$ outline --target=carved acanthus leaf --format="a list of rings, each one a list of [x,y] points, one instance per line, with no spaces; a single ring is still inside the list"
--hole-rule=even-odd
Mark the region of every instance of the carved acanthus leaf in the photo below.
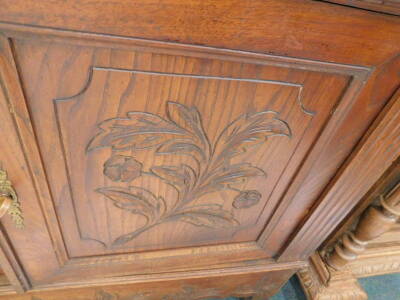
[[[174,205],[167,206],[164,199],[143,188],[131,186],[127,188],[115,187],[104,187],[96,190],[114,202],[115,207],[146,217],[146,224],[142,227],[117,238],[113,244],[120,245],[132,240],[146,230],[168,221],[181,221],[197,226],[215,228],[229,228],[239,225],[233,214],[220,206],[212,203],[194,206],[192,202],[200,197],[226,189],[239,193],[232,204],[235,209],[249,208],[258,204],[262,196],[258,190],[241,190],[236,187],[253,177],[267,175],[263,170],[247,162],[231,163],[231,159],[264,142],[271,136],[291,136],[291,131],[287,123],[278,118],[278,113],[272,111],[244,114],[228,125],[217,137],[215,143],[211,143],[202,123],[201,116],[196,107],[190,107],[174,102],[167,102],[166,118],[143,112],[127,112],[127,118],[112,118],[99,124],[100,131],[88,144],[87,151],[109,146],[114,151],[127,150],[136,151],[155,147],[155,155],[186,155],[190,157],[191,162],[174,165],[151,166],[148,171],[142,170],[143,164],[132,157],[114,154],[104,165],[104,174],[112,181],[127,182],[141,176],[152,176],[161,180],[177,191],[177,198]]]
[[[274,136],[291,136],[291,130],[286,122],[278,118],[278,113],[271,111],[265,111],[256,113],[242,115],[226,127],[221,133],[216,142],[216,148],[214,152],[219,153],[216,160],[223,159],[229,159],[245,152],[249,149],[265,142],[267,138]]]
[[[100,132],[88,143],[87,151],[91,151],[98,148],[110,147],[114,150],[120,150],[133,149],[137,150],[146,149],[158,146],[171,139],[171,136],[185,136],[186,131],[181,128],[174,123],[153,114],[142,112],[127,112],[127,118],[113,118],[102,122],[98,125]]]

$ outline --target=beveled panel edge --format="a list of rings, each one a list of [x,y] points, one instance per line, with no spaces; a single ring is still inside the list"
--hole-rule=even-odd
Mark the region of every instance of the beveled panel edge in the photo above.
[[[255,242],[243,242],[239,243],[220,244],[207,246],[197,246],[177,248],[170,249],[154,250],[143,252],[136,252],[128,254],[115,254],[103,256],[81,257],[72,258],[66,263],[65,267],[72,267],[82,265],[88,266],[89,265],[97,265],[115,263],[119,263],[137,261],[148,259],[164,259],[170,257],[182,257],[190,255],[205,255],[209,256],[214,255],[228,255],[233,251],[246,251],[259,252],[260,256],[265,256],[262,248]]]
[[[127,69],[103,67],[92,66],[91,75],[94,70],[123,72],[130,73],[154,75],[174,77],[181,77],[201,79],[209,79],[229,81],[239,81],[256,83],[260,83],[286,86],[295,87],[299,89],[299,91],[296,99],[301,109],[305,114],[313,116],[317,113],[307,108],[306,108],[303,102],[303,94],[304,84],[294,83],[287,81],[269,80],[248,78],[236,77],[215,76],[178,73],[160,72],[143,71],[134,69]],[[59,99],[55,99],[56,101],[67,100],[77,96],[77,95],[71,97]],[[84,89],[84,90],[89,87],[90,83],[90,79]],[[85,91],[83,91],[78,94],[80,94]]]
[[[111,256],[99,256],[76,258],[71,259],[59,269],[37,282],[34,288],[44,285],[63,284],[85,284],[80,280],[74,281],[71,276],[78,271],[83,275],[83,278],[92,278],[87,281],[97,285],[98,281],[109,283],[118,282],[126,280],[130,282],[145,278],[151,280],[160,276],[186,278],[192,274],[197,274],[201,277],[211,273],[219,274],[225,272],[229,274],[241,274],[244,272],[252,272],[280,268],[287,269],[287,265],[291,266],[293,262],[285,263],[277,263],[272,259],[267,257],[265,251],[258,246],[256,242],[248,242],[244,243],[228,244],[210,246],[188,247],[184,248],[165,250],[157,250],[145,252],[129,254],[115,254]],[[99,276],[96,272],[97,268],[107,266],[109,273],[107,276]],[[178,263],[187,257],[192,257],[195,256],[196,260],[190,265],[182,265]],[[304,265],[305,262],[298,262],[293,265]],[[251,259],[243,260],[242,257],[251,257]],[[155,264],[159,267],[155,270],[152,268]],[[231,260],[226,260],[227,256]]]
[[[267,223],[257,242],[263,247],[267,244],[268,239],[279,223],[284,215],[285,211],[293,201],[293,199],[297,196],[302,184],[306,180],[314,165],[324,151],[326,146],[334,136],[337,125],[342,123],[344,118],[351,109],[353,104],[357,100],[362,88],[366,85],[366,80],[358,77],[353,77],[349,84],[344,90],[342,95],[338,100],[330,116],[325,122],[315,143],[309,150],[307,154],[303,159],[303,164],[296,173],[292,182],[286,189],[281,201],[277,204],[276,208]],[[279,252],[275,257],[281,262],[281,254]],[[284,247],[291,245],[293,241],[289,240]],[[314,201],[314,204],[318,200],[318,196]],[[341,113],[336,113],[337,111],[341,111]]]

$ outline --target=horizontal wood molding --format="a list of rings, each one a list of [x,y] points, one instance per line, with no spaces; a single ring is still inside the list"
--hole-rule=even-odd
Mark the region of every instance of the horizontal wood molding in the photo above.
[[[400,22],[398,18],[315,1],[272,0],[268,1],[258,0],[247,2],[235,0],[231,1],[194,0],[183,3],[179,0],[163,1],[162,5],[153,1],[120,1],[117,6],[105,1],[98,2],[74,0],[63,3],[49,2],[43,5],[33,0],[2,0],[0,3],[3,8],[0,14],[0,21],[15,24],[28,24],[41,27],[64,28],[71,31],[89,32],[200,45],[281,55],[360,65],[377,65],[397,53],[399,48],[397,42],[400,32]],[[380,44],[380,53],[376,56],[374,44]],[[368,30],[368,39],[364,39],[365,30]],[[269,22],[275,19],[279,22]],[[20,13],[23,6],[24,13]]]
[[[0,300],[68,300],[72,299],[89,300],[117,300],[121,299],[148,300],[177,300],[218,298],[231,296],[242,297],[254,296],[254,299],[262,300],[272,296],[282,287],[282,282],[288,280],[295,270],[284,270],[272,272],[255,272],[233,276],[222,274],[215,276],[212,275],[207,278],[183,278],[179,281],[167,280],[162,281],[156,280],[150,282],[144,283],[96,286],[85,286],[73,288],[37,290],[33,290],[21,295],[0,295]]]

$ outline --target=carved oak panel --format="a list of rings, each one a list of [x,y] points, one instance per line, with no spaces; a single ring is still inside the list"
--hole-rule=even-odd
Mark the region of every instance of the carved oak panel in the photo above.
[[[156,47],[142,48],[133,44],[129,47],[94,43],[64,43],[28,40],[14,40],[13,46],[35,135],[47,181],[41,188],[48,188],[49,198],[41,198],[43,209],[62,271],[52,275],[59,280],[79,276],[84,265],[86,275],[173,271],[188,265],[192,268],[205,268],[211,263],[237,262],[274,257],[277,253],[271,250],[277,241],[268,238],[268,230],[273,229],[275,218],[286,218],[284,207],[290,203],[290,189],[306,178],[310,155],[318,156],[340,120],[333,114],[337,107],[351,109],[356,89],[362,84],[361,76],[366,70],[360,68],[305,60],[226,52],[204,53],[195,49],[164,49]],[[336,149],[324,149],[333,153]]]
[[[246,239],[240,238],[240,231],[256,224],[265,207],[268,197],[301,140],[314,115],[303,107],[303,89],[301,85],[287,82],[229,77],[206,76],[176,73],[159,73],[126,69],[94,68],[86,87],[76,96],[54,100],[55,110],[65,157],[73,208],[82,239],[96,240],[103,246],[105,251],[121,246],[129,246],[150,248],[195,245],[201,243],[255,240],[260,231],[255,229],[252,235],[246,235]],[[93,124],[83,128],[78,124]],[[107,213],[109,218],[99,219]],[[277,99],[271,103],[274,94]],[[109,90],[103,95],[105,87]]]

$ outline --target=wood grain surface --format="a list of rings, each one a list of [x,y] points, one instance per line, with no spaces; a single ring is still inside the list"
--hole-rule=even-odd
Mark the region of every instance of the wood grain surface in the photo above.
[[[165,41],[265,53],[343,63],[374,66],[382,62],[381,57],[390,57],[398,54],[398,39],[400,20],[394,16],[387,16],[374,13],[317,1],[272,0],[268,1],[258,0],[251,1],[231,0],[216,1],[210,0],[192,0],[188,1],[172,0],[155,1],[125,0],[114,1],[102,0],[94,2],[87,0],[71,0],[66,2],[52,1],[39,2],[32,0],[2,0],[0,3],[3,8],[0,14],[0,20],[4,22],[70,30]],[[376,45],[379,45],[380,54],[376,54]]]
[[[181,1],[173,0],[153,1],[14,1],[0,0],[0,29],[1,33],[0,62],[3,132],[11,141],[1,146],[4,155],[1,159],[19,195],[27,225],[26,230],[18,232],[7,217],[2,221],[4,238],[11,251],[7,253],[10,267],[6,270],[20,287],[42,289],[96,285],[172,280],[171,293],[187,291],[179,281],[183,279],[204,280],[217,275],[244,276],[266,271],[280,284],[287,279],[280,270],[296,270],[334,229],[394,159],[398,134],[396,125],[389,120],[398,116],[388,102],[400,84],[400,21],[397,17],[316,1]],[[98,291],[92,289],[81,297],[94,297]],[[105,290],[106,297],[119,297]],[[228,294],[219,290],[216,296]]]

